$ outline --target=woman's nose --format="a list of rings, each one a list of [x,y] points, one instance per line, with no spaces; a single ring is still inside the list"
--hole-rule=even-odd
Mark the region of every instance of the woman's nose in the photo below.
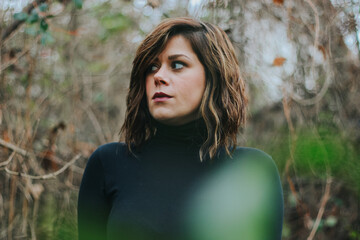
[[[163,66],[158,69],[158,70],[154,75],[154,82],[156,86],[164,85],[168,85],[169,81],[168,78],[168,74],[166,68]]]

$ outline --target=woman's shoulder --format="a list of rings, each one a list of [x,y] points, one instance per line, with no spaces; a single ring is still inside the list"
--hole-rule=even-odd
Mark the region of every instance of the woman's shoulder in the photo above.
[[[115,153],[122,152],[127,149],[126,144],[122,142],[111,142],[99,146],[94,152],[95,153],[100,154],[98,153],[104,154],[111,153],[111,154]]]
[[[250,161],[260,163],[264,163],[275,164],[273,159],[270,155],[263,151],[259,149],[250,147],[236,147],[236,148],[231,155],[231,158],[235,159],[239,159],[245,161]]]
[[[259,149],[248,147],[236,147],[236,148],[232,153],[230,157],[229,157],[226,165],[237,166],[239,166],[241,170],[242,169],[256,169],[259,171],[263,171],[272,172],[278,175],[278,170],[276,164],[271,156],[265,152]]]
[[[263,151],[259,149],[250,147],[236,147],[232,155],[235,156],[252,156],[267,159],[272,160],[272,158],[270,155]]]
[[[123,158],[127,156],[128,150],[126,144],[121,142],[110,142],[112,143],[107,143],[99,146],[91,155],[89,159],[89,163],[94,161],[99,162],[103,164],[107,162],[111,162],[115,159],[119,159]]]

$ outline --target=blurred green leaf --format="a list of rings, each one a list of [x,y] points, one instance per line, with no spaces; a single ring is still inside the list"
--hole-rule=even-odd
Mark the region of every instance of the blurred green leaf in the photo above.
[[[47,28],[48,30],[48,25],[46,21],[43,19],[41,19],[40,24],[40,29],[44,32],[46,32]]]
[[[290,192],[288,196],[288,200],[287,198],[289,206],[294,207],[298,206],[297,205],[297,201],[296,198],[293,193]]]
[[[37,11],[34,9],[33,9],[30,16],[27,18],[27,22],[31,24],[37,22],[39,18]]]
[[[22,85],[23,86],[26,88],[28,85],[28,75],[26,74],[24,75],[22,75],[19,80],[20,80],[20,82]]]
[[[48,7],[49,6],[45,3],[43,3],[39,6],[39,10],[42,12],[43,12],[47,11]]]
[[[91,71],[93,73],[99,73],[103,72],[108,68],[108,64],[107,63],[99,62],[93,62],[95,63],[90,63],[88,66],[89,71]]]
[[[42,32],[41,39],[41,44],[44,45],[50,44],[56,41],[54,39],[52,36],[49,32],[44,32],[43,34]]]
[[[333,227],[337,224],[338,220],[335,216],[330,216],[328,217],[327,217],[324,223],[325,226],[329,227]]]
[[[104,94],[102,92],[98,92],[94,97],[94,101],[97,103],[103,102],[104,100]]]
[[[13,94],[13,87],[9,84],[7,84],[6,89],[7,93],[12,94]]]
[[[81,0],[73,0],[73,2],[75,6],[77,9],[81,9],[83,4],[83,1]]]
[[[106,15],[101,19],[101,23],[103,27],[107,30],[112,31],[120,31],[124,30],[130,26],[130,22],[131,23],[129,18],[120,13],[118,13],[114,14]]]
[[[288,225],[284,223],[283,227],[282,236],[283,237],[290,237],[291,233],[291,230]]]
[[[350,239],[359,240],[360,238],[360,233],[354,230],[353,232],[352,230],[349,234]]]
[[[326,173],[327,166],[330,168],[332,173],[334,173],[342,170],[341,164],[342,160],[346,155],[346,150],[341,138],[337,137],[334,133],[328,130],[327,132],[323,131],[320,137],[314,132],[303,130],[299,135],[296,147],[295,154],[295,163],[298,168],[305,173],[320,174]]]
[[[33,25],[31,25],[25,28],[25,33],[31,36],[36,36],[38,34],[38,30],[37,26]]]
[[[21,13],[16,13],[13,15],[14,19],[22,21],[24,21],[28,18],[28,14],[24,12],[19,12]]]

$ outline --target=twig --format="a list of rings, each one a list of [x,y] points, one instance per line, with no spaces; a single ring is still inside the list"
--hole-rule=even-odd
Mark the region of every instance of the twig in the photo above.
[[[291,178],[290,175],[289,170],[290,172],[290,167],[294,162],[294,153],[296,145],[297,139],[294,126],[291,119],[291,115],[290,111],[289,100],[285,91],[285,89],[283,89],[283,95],[284,95],[282,103],[283,105],[284,114],[288,124],[289,128],[290,147],[289,145],[290,156],[287,160],[285,168],[285,173],[288,184],[291,191],[296,200],[298,208],[297,209],[299,215],[309,216],[310,215],[308,206],[299,198],[299,195],[296,190],[294,183]]]
[[[3,229],[0,233],[0,239],[3,239],[7,237],[7,233],[9,228],[10,229],[13,230],[16,226],[18,221],[20,220],[20,216],[18,215],[17,214],[14,218],[13,222],[9,224],[8,228],[8,229],[7,229]]]
[[[317,103],[323,98],[327,91],[330,85],[332,76],[332,70],[330,66],[330,65],[329,57],[326,62],[328,63],[325,72],[326,75],[324,83],[322,87],[318,93],[313,97],[308,99],[304,99],[295,93],[293,91],[290,95],[291,98],[300,104],[305,106],[312,105],[316,104]],[[311,72],[313,78],[314,76],[314,58],[315,52],[319,45],[319,41],[320,23],[319,14],[317,9],[313,2],[310,0],[305,0],[310,6],[314,12],[315,18],[315,31],[313,55],[311,67]]]
[[[5,162],[0,162],[0,168],[7,165],[11,162],[13,158],[16,153],[14,150],[10,156],[9,156],[8,160],[4,161]]]
[[[4,140],[0,138],[0,145],[1,145],[18,153],[24,156],[30,156],[34,157],[34,155],[27,151],[18,147],[15,145],[11,143],[7,142]]]
[[[72,165],[71,168],[71,170],[79,174],[83,174],[84,170],[84,169],[75,165]],[[53,161],[57,164],[61,166],[64,166],[66,163],[62,160],[59,158],[55,156],[53,156],[52,161]]]
[[[6,69],[17,62],[20,58],[29,52],[29,49],[27,49],[23,50],[20,54],[19,53],[17,57],[12,60],[9,61],[5,63],[3,67],[2,65],[0,69],[0,74]]]
[[[314,224],[311,232],[307,240],[312,240],[314,237],[316,233],[323,215],[325,208],[326,204],[330,197],[330,188],[332,180],[332,179],[329,175],[327,178],[325,190],[324,194],[322,198],[320,207],[318,212],[317,217]]]
[[[319,39],[320,25],[319,14],[316,7],[312,1],[310,0],[305,0],[310,6],[314,12],[315,18],[315,31],[314,48],[314,53],[315,51],[315,50],[318,46]]]
[[[319,14],[316,7],[312,1],[310,0],[305,0],[310,6],[312,9],[314,13],[315,17],[315,31],[314,44],[312,61],[311,68],[311,74],[313,79],[314,77],[314,70],[315,60],[314,62],[315,54],[317,52],[315,52],[319,45],[318,43],[319,41],[319,37],[320,25]]]
[[[86,112],[94,127],[97,134],[99,140],[101,144],[107,143],[106,142],[106,141],[99,122],[97,119],[96,115],[94,113],[91,109],[90,106],[83,104],[81,104],[82,109]]]
[[[22,173],[14,171],[9,170],[6,166],[5,169],[5,170],[8,174],[22,177],[40,180],[38,179],[44,180],[56,177],[58,175],[63,172],[69,167],[77,160],[80,158],[81,154],[77,154],[74,158],[67,163],[60,169],[57,171],[52,173],[39,176],[30,175],[25,173]]]
[[[0,138],[0,145],[12,150],[15,152],[20,154],[24,156],[29,156],[34,159],[36,158],[36,156],[29,152],[14,145],[14,144],[7,142],[4,140]],[[84,172],[84,169],[74,165],[71,167],[74,172],[81,174]],[[54,157],[54,159],[53,160],[60,165],[66,166],[64,165],[67,165],[61,159]],[[7,159],[9,160],[0,163],[0,167],[6,166],[12,160]]]

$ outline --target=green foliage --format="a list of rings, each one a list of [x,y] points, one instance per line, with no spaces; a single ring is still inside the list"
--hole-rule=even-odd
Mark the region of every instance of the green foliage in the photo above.
[[[103,62],[93,62],[88,65],[88,70],[93,73],[100,73],[104,71],[108,68],[108,64]]]
[[[22,85],[22,86],[26,88],[28,85],[28,75],[26,74],[22,75],[20,78],[20,82]]]
[[[44,45],[54,43],[55,41],[50,32],[43,32],[41,35],[41,44]]]
[[[40,29],[44,32],[46,32],[48,28],[48,26],[47,22],[43,19],[41,19],[40,24]]]
[[[318,177],[325,176],[328,168],[331,175],[338,180],[350,183],[348,186],[353,189],[360,189],[360,163],[358,160],[356,151],[354,151],[351,141],[342,136],[341,130],[335,130],[330,128],[326,131],[324,127],[319,126],[317,131],[301,129],[296,142],[296,147],[294,155],[295,161],[295,166],[299,174],[303,176],[310,175],[316,176]]]
[[[291,234],[291,230],[289,226],[288,226],[285,222],[283,226],[282,237],[283,237],[285,238],[290,236]]]
[[[36,9],[33,9],[31,12],[30,16],[28,17],[26,21],[31,24],[35,23],[36,22],[39,20],[39,16]]]
[[[41,205],[39,209],[38,221],[37,234],[38,239],[47,239],[51,240],[60,239],[77,239],[77,231],[76,208],[76,204],[77,194],[70,194],[70,199],[72,203],[66,208],[62,209],[62,211],[59,211],[59,207],[63,207],[59,201],[59,197],[64,200],[61,196],[56,197],[53,193],[47,194],[42,196]]]
[[[42,196],[43,198],[41,204],[40,203],[41,207],[39,210],[38,225],[38,235],[39,239],[53,239],[52,234],[54,230],[54,223],[56,219],[57,213],[57,204],[55,196],[48,193],[47,194]]]
[[[104,30],[100,36],[102,40],[106,39],[112,34],[124,31],[125,30],[131,25],[131,19],[121,13],[116,13],[114,14],[108,14],[103,16],[100,20],[101,25],[103,26]]]
[[[337,217],[331,215],[327,217],[324,222],[324,225],[328,227],[333,227],[337,224],[338,220]]]
[[[101,19],[101,23],[105,29],[106,29],[110,31],[119,31],[123,30],[127,28],[129,24],[128,18],[122,14],[120,13],[115,13],[117,14],[106,15]]]
[[[339,169],[340,165],[346,154],[345,147],[340,138],[335,135],[328,134],[323,137],[318,136],[314,133],[307,131],[303,131],[299,135],[296,143],[295,158],[295,163],[298,169],[300,169],[304,173],[312,173],[315,175],[321,175],[326,173],[326,169],[329,168],[333,171],[337,171]]]
[[[75,6],[77,9],[81,9],[83,4],[83,1],[81,0],[73,0],[73,2]]]
[[[333,115],[324,112],[319,115],[321,123],[310,128],[306,127],[299,127],[296,133],[296,140],[294,143],[294,166],[296,170],[296,175],[304,177],[325,177],[328,168],[332,176],[338,181],[344,182],[348,187],[356,192],[360,189],[360,164],[359,153],[355,150],[351,139],[347,139],[345,134],[330,121]],[[279,169],[280,173],[284,171],[287,160],[291,158],[290,152],[292,147],[288,130],[285,126],[284,128],[276,129],[276,133],[272,133],[271,137],[263,137],[268,133],[264,132],[261,139],[248,139],[248,145],[262,149],[273,157]]]
[[[39,10],[42,12],[46,12],[48,9],[48,5],[46,3],[42,3],[39,7]]]
[[[25,29],[25,33],[31,36],[37,36],[39,29],[38,31],[38,26],[34,25],[29,25],[31,26],[27,26]]]
[[[94,102],[99,103],[103,102],[104,100],[104,94],[101,92],[99,92],[95,94],[94,98]]]
[[[25,21],[28,17],[28,14],[24,12],[19,12],[21,13],[15,13],[13,16],[15,20]]]
[[[13,93],[13,88],[9,83],[8,85],[7,83],[6,88],[7,94],[8,92],[11,96]]]
[[[25,29],[25,33],[31,36],[35,37],[39,35],[41,35],[41,44],[44,45],[52,43],[55,41],[51,34],[51,33],[48,32],[48,24],[45,17],[40,17],[38,11],[42,12],[45,12],[49,9],[48,4],[44,3],[42,3],[38,8],[38,10],[36,8],[32,10],[30,15],[24,12],[22,12],[14,14],[14,19],[22,21],[26,21],[28,24]],[[39,22],[39,25],[35,25],[34,23],[36,23]],[[46,16],[48,17],[46,18],[50,17],[52,16]]]
[[[355,230],[354,230],[350,232],[349,235],[350,239],[353,240],[359,240],[360,238],[360,232]]]

